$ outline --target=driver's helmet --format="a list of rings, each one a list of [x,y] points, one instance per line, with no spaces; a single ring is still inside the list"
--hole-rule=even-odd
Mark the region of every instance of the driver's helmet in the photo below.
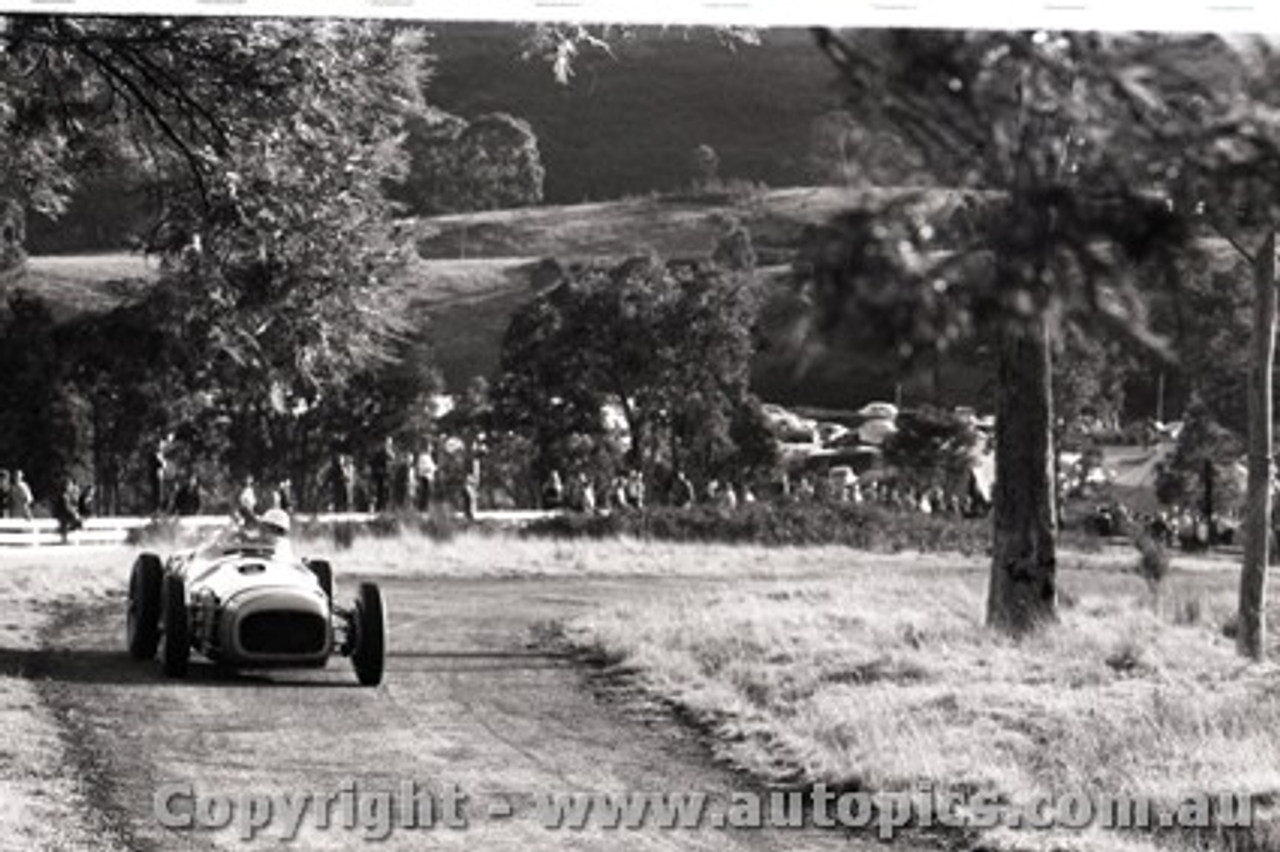
[[[290,526],[290,519],[286,511],[280,508],[271,508],[259,517],[259,525],[266,534],[283,538],[289,534]]]

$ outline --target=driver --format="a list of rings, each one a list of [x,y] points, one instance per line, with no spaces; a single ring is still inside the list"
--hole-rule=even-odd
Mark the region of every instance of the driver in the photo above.
[[[224,529],[210,545],[206,552],[210,555],[214,552],[228,552],[241,548],[249,548],[269,550],[274,558],[291,559],[293,551],[289,537],[291,522],[289,516],[283,509],[273,508],[255,518],[246,520]]]
[[[285,510],[279,507],[270,509],[258,517],[256,521],[245,526],[252,531],[256,527],[256,533],[255,540],[261,542],[265,545],[270,546],[276,556],[287,558],[293,554],[289,537],[291,522],[289,516]]]

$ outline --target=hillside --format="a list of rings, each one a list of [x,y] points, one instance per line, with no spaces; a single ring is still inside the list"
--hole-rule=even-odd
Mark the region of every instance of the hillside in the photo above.
[[[552,205],[614,200],[687,188],[693,175],[692,152],[700,144],[710,144],[720,156],[720,176],[777,187],[807,184],[815,180],[808,161],[813,120],[841,104],[834,71],[804,30],[766,30],[758,47],[727,48],[708,30],[641,28],[611,37],[613,56],[585,52],[576,63],[576,75],[568,87],[557,83],[545,61],[521,58],[530,29],[510,24],[440,23],[430,25],[433,74],[425,92],[429,103],[467,119],[498,110],[528,120],[537,135],[545,172],[545,202]],[[147,193],[140,192],[111,168],[80,175],[85,186],[58,223],[33,215],[28,223],[28,243],[33,254],[115,250],[148,222]]]
[[[890,194],[827,188],[794,188],[758,193],[736,199],[647,198],[618,202],[545,207],[440,217],[415,221],[420,257],[397,283],[410,291],[416,316],[451,387],[462,387],[472,376],[492,373],[497,367],[501,337],[512,313],[534,295],[529,273],[541,259],[622,258],[652,251],[667,257],[707,256],[732,220],[744,224],[753,235],[773,294],[762,323],[767,345],[754,366],[756,390],[764,397],[778,403],[850,408],[872,399],[892,398],[896,377],[889,367],[864,358],[824,357],[806,363],[787,340],[796,303],[786,264],[805,226],[826,221],[839,212]],[[137,255],[111,254],[32,257],[24,287],[48,299],[61,317],[84,311],[104,311],[141,295],[154,273],[153,266]],[[970,400],[975,388],[974,378],[948,369],[942,378],[949,398]],[[906,384],[905,392],[916,399],[933,397],[931,373]],[[944,208],[952,196],[939,191],[928,203]]]
[[[689,184],[692,149],[705,142],[720,154],[722,176],[756,180],[775,187],[810,183],[813,177],[807,165],[812,120],[841,104],[835,71],[805,30],[766,29],[760,47],[727,48],[712,31],[680,28],[640,28],[625,34],[617,30],[611,40],[613,58],[599,52],[583,54],[576,63],[576,75],[568,87],[557,84],[545,62],[519,59],[529,29],[505,24],[434,24],[436,72],[428,90],[431,100],[445,109],[469,118],[488,111],[506,111],[529,120],[537,134],[546,170],[546,202],[555,204],[616,199],[652,191],[671,191]]]

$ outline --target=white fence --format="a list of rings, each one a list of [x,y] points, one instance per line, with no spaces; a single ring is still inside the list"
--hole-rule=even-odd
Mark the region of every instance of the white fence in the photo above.
[[[130,531],[144,527],[153,522],[150,517],[92,517],[84,520],[82,528],[69,532],[66,544],[119,544],[125,542]],[[46,518],[30,519],[0,518],[0,546],[19,546],[62,545],[63,541],[57,520]],[[228,521],[228,515],[212,516],[194,516],[177,519],[182,528],[192,530],[225,525]]]
[[[85,520],[81,529],[69,532],[65,545],[105,545],[125,543],[131,531],[145,527],[155,520],[147,517],[92,517]],[[0,546],[40,546],[64,544],[57,521],[49,518],[26,519],[0,518]],[[518,526],[559,513],[554,511],[532,510],[496,510],[477,512],[477,521]],[[308,522],[368,524],[378,517],[371,513],[349,512],[294,516],[296,521]],[[167,519],[185,530],[194,531],[225,526],[231,520],[227,514],[216,515],[186,516]]]

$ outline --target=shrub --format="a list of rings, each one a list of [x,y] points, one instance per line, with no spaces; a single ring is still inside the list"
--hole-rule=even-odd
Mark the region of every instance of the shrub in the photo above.
[[[706,506],[687,508],[658,507],[641,511],[623,511],[591,516],[572,514],[539,520],[525,527],[523,535],[564,538],[601,538],[623,536],[665,541],[747,543],[777,546],[822,545],[845,545],[861,549],[893,552],[907,550],[960,552],[970,554],[987,552],[991,532],[987,520],[898,512],[876,506],[812,503],[801,504],[759,503],[728,511]]]
[[[1135,544],[1139,552],[1139,558],[1136,568],[1138,573],[1146,582],[1154,594],[1158,593],[1171,568],[1170,560],[1167,552],[1163,545],[1152,536],[1144,531],[1137,536]]]
[[[1192,626],[1201,624],[1204,620],[1204,604],[1200,597],[1191,597],[1179,601],[1173,615],[1174,624],[1181,626]]]
[[[133,546],[173,546],[184,540],[188,534],[184,533],[177,518],[154,518],[147,525],[129,530],[126,535],[126,544]]]
[[[382,514],[367,523],[304,521],[295,532],[296,537],[303,540],[330,539],[337,548],[344,549],[350,548],[356,539],[363,537],[384,538],[395,537],[408,533],[422,535],[437,541],[449,540],[458,532],[458,523],[449,512],[438,510],[426,515],[410,513]]]

